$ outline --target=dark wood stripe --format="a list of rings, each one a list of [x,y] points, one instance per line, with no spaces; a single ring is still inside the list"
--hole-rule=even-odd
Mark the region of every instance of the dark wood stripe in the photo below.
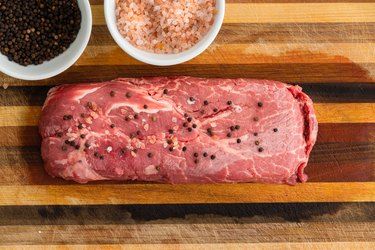
[[[297,83],[302,87],[304,92],[308,94],[312,98],[315,103],[323,103],[327,102],[332,103],[344,103],[375,102],[375,84],[369,83],[349,83],[345,84],[339,83],[319,83],[315,84],[303,83]],[[6,89],[0,88],[0,106],[42,106],[49,90],[53,86],[11,86]]]
[[[41,141],[41,139],[39,135],[38,127],[34,126],[15,126],[13,127],[0,127],[0,147],[5,146],[33,146],[40,145]]]
[[[0,222],[1,244],[104,244],[123,243],[127,244],[136,243],[148,244],[157,243],[229,243],[252,242],[310,242],[351,241],[374,241],[375,230],[373,226],[375,208],[373,203],[305,203],[295,204],[225,204],[219,205],[204,204],[190,205],[158,205],[98,206],[42,206],[0,207]]]
[[[316,140],[320,143],[336,142],[337,143],[341,142],[348,143],[356,143],[363,142],[361,143],[375,142],[375,137],[374,133],[375,129],[375,123],[343,123],[337,124],[333,123],[320,123],[319,126],[318,139]],[[16,146],[39,146],[41,141],[38,130],[38,127],[34,126],[23,126],[19,127],[15,126],[13,127],[0,127],[0,147]]]
[[[13,225],[75,225],[79,224],[88,225],[103,225],[107,224],[120,225],[138,223],[151,223],[155,220],[182,219],[178,221],[182,224],[187,224],[201,217],[202,223],[209,222],[222,221],[224,216],[232,219],[227,223],[240,223],[238,222],[255,223],[261,221],[264,223],[277,222],[283,223],[290,222],[335,222],[342,223],[375,221],[375,203],[293,203],[267,204],[258,203],[260,204],[200,204],[188,205],[184,204],[162,205],[104,205],[82,206],[12,206],[0,207],[0,226]],[[202,215],[217,215],[213,216],[202,217]]]
[[[364,182],[375,181],[375,143],[319,143],[318,141],[312,152],[308,166],[306,170],[311,182]],[[49,184],[69,184],[73,182],[63,182],[59,179],[54,179],[50,178],[44,173],[42,160],[40,156],[40,150],[38,146],[30,147],[0,147],[0,176],[4,176],[0,181],[0,185],[17,185],[36,184],[40,185]],[[105,183],[117,183],[115,182],[102,182]]]
[[[38,81],[31,81],[25,82],[2,74],[2,82],[11,85],[56,85],[66,83],[89,82],[95,82],[113,79],[119,77],[147,77],[158,76],[187,75],[201,77],[210,77],[233,78],[244,77],[251,78],[276,80],[294,83],[328,83],[375,82],[375,80],[369,76],[368,70],[375,70],[375,64],[366,64],[366,68],[353,63],[329,63],[325,64],[317,63],[287,63],[283,64],[231,64],[195,65],[187,65],[183,64],[169,67],[159,67],[148,65],[116,65],[94,66],[74,66],[58,76],[49,79]]]
[[[350,143],[355,142],[375,142],[375,123],[345,123],[337,124],[319,123],[318,139],[317,140],[319,143],[336,142]]]
[[[257,24],[247,23],[241,23],[237,24],[223,24],[219,34],[215,40],[215,44],[258,44],[260,40],[263,43],[285,43],[292,44],[296,43],[300,44],[307,43],[360,43],[375,42],[375,23],[288,23],[261,23]],[[106,26],[99,25],[93,26],[92,33],[89,45],[105,46],[112,45],[116,46],[115,42],[111,36]]]

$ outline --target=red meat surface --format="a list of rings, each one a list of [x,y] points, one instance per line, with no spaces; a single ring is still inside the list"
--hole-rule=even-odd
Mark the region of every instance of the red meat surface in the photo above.
[[[187,77],[158,77],[156,78],[124,78],[102,83],[75,84],[58,86],[50,90],[43,108],[39,128],[43,139],[41,149],[46,171],[52,176],[60,177],[82,183],[98,180],[132,180],[171,183],[225,183],[246,182],[294,184],[298,181],[304,182],[307,178],[303,171],[308,161],[309,155],[317,136],[317,122],[311,99],[301,92],[301,88],[274,81],[246,79],[207,79]]]

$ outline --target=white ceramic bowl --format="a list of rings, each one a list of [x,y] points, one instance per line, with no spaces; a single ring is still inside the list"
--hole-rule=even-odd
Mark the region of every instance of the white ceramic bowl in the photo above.
[[[138,60],[149,64],[161,66],[175,65],[189,60],[195,57],[204,51],[214,40],[220,30],[224,18],[225,8],[225,0],[216,0],[216,8],[218,12],[215,16],[214,22],[210,29],[204,37],[195,45],[191,48],[180,53],[174,54],[159,54],[145,51],[137,48],[128,42],[120,33],[117,28],[116,23],[115,6],[116,8],[115,0],[104,0],[104,9],[106,22],[109,30],[112,36],[118,45],[128,54]]]
[[[66,51],[49,61],[46,61],[38,65],[34,65],[22,66],[14,62],[9,61],[8,58],[0,53],[0,71],[10,76],[21,79],[26,80],[39,80],[49,78],[59,74],[64,71],[77,61],[80,56],[83,52],[86,47],[89,40],[91,34],[92,24],[92,17],[90,5],[88,0],[78,0],[78,4],[81,12],[81,27],[77,36],[75,40],[69,47]]]

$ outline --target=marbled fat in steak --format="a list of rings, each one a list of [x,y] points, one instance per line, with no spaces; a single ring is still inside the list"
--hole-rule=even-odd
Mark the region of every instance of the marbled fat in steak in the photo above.
[[[317,135],[317,122],[311,99],[301,92],[301,88],[274,81],[245,79],[206,79],[187,77],[158,77],[146,79],[125,78],[102,83],[75,84],[58,86],[50,90],[44,105],[39,127],[42,138],[42,156],[47,172],[51,175],[82,183],[97,180],[133,180],[172,183],[222,183],[240,182],[283,183],[294,184],[298,181],[304,182],[307,178],[303,172]]]

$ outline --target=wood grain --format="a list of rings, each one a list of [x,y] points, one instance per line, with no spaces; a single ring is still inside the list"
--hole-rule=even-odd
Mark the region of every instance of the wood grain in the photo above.
[[[305,23],[309,22],[318,23],[346,22],[350,23],[355,22],[375,22],[375,18],[374,14],[375,10],[375,3],[264,3],[260,4],[256,3],[229,3],[224,7],[226,8],[225,13],[224,23]],[[93,25],[104,25],[105,23],[103,7],[102,5],[92,5]]]
[[[375,202],[375,182],[359,183],[352,182],[350,183],[306,183],[302,185],[297,185],[293,187],[286,185],[258,184],[212,184],[196,185],[192,184],[186,185],[144,184],[134,184],[130,185],[124,184],[66,185],[38,185],[6,186],[0,185],[0,205],[67,205],[90,204],[168,204],[217,203],[261,203],[288,202]]]
[[[223,24],[219,33],[215,40],[215,44],[256,44],[263,43],[265,46],[269,43],[294,43],[302,45],[305,43],[309,44],[316,43],[375,43],[375,23],[356,22],[350,23],[338,23],[247,23]],[[93,26],[91,38],[89,44],[91,46],[101,46],[116,45],[114,41],[105,25]]]
[[[345,62],[341,63],[334,63],[320,64],[304,63],[292,64],[288,63],[254,64],[223,64],[199,65],[193,65],[185,64],[167,67],[160,67],[148,65],[127,65],[73,66],[58,76],[46,80],[36,81],[24,81],[2,75],[2,83],[8,86],[47,86],[72,83],[89,82],[94,82],[110,80],[120,77],[145,77],[187,75],[199,77],[244,78],[266,79],[277,80],[290,83],[339,83],[343,84],[350,83],[374,83],[375,79],[370,76],[371,72],[375,72],[375,64],[370,64],[360,65],[350,62]]]
[[[91,244],[63,245],[24,245],[0,246],[0,249],[8,250],[17,249],[28,249],[45,250],[49,249],[54,250],[59,250],[76,249],[80,250],[85,249],[95,250],[99,249],[110,250],[118,249],[141,250],[186,250],[190,249],[199,250],[213,249],[222,250],[226,249],[231,250],[245,249],[264,250],[272,250],[276,249],[283,250],[288,250],[292,249],[301,250],[309,249],[313,250],[328,249],[326,250],[347,249],[354,249],[369,250],[375,248],[375,243],[371,242],[318,242],[300,243],[293,242],[289,243],[212,243],[198,244],[200,243],[192,244],[173,244],[168,243],[147,245],[148,244]]]
[[[360,47],[352,43],[340,43],[300,44],[272,43],[266,45],[262,43],[260,44],[213,44],[199,57],[197,57],[185,63],[186,64],[200,65],[219,64],[240,64],[246,62],[246,64],[268,64],[273,63],[277,64],[282,63],[342,63],[348,62],[363,63],[375,63],[375,51],[373,50],[375,43],[362,43]],[[88,46],[84,52],[82,57],[76,62],[75,66],[100,65],[143,65],[143,63],[124,53],[123,50],[116,45],[110,45],[106,46]]]
[[[0,243],[5,244],[26,244],[30,242],[37,244],[109,244],[113,243],[140,244],[160,244],[165,243],[185,244],[198,243],[202,244],[209,243],[232,243],[269,242],[270,237],[276,242],[308,242],[321,241],[326,242],[333,241],[332,238],[339,242],[362,241],[374,241],[374,229],[375,223],[371,222],[365,222],[351,223],[347,225],[344,223],[273,223],[259,223],[249,224],[245,223],[231,224],[227,224],[224,219],[221,223],[215,224],[194,222],[196,223],[180,225],[177,220],[172,223],[163,223],[118,225],[42,225],[37,227],[24,225],[0,227],[1,238]],[[17,232],[22,232],[21,236]]]

